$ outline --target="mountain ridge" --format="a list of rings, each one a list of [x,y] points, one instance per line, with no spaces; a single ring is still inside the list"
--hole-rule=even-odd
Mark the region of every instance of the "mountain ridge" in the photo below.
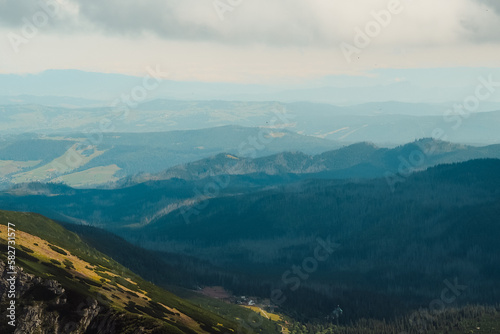
[[[353,173],[349,177],[383,176],[388,172],[397,173],[402,163],[408,160],[412,160],[414,166],[409,166],[414,170],[430,167],[441,163],[460,162],[480,158],[500,158],[500,145],[490,145],[482,147],[477,147],[451,143],[431,138],[424,138],[392,149],[381,148],[372,143],[364,142],[354,144],[315,155],[310,155],[295,151],[288,151],[254,159],[236,156],[229,153],[220,153],[208,158],[172,167],[163,172],[151,175],[143,174],[135,177],[135,182],[142,182],[154,180],[165,180],[176,178],[191,180],[201,179],[221,175],[240,175],[262,173],[270,175],[289,174],[316,174],[321,173],[326,176],[330,172],[354,170],[358,167],[364,166],[373,173]]]

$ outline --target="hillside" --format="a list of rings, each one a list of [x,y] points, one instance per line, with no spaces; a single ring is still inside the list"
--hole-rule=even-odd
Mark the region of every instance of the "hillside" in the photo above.
[[[177,333],[222,333],[239,331],[247,333],[247,329],[241,329],[235,319],[224,318],[178,297],[144,280],[112,259],[87,245],[78,236],[52,221],[37,214],[0,211],[0,241],[6,248],[7,232],[7,223],[15,224],[16,256],[16,269],[19,273],[16,286],[16,303],[17,325],[15,333],[46,333],[63,329],[81,333]],[[7,279],[6,254],[2,253],[0,268],[2,272],[1,298],[2,310],[6,310],[7,296]],[[8,333],[12,328],[2,321],[2,333]]]
[[[212,156],[221,152],[231,152],[255,157],[259,157],[294,149],[314,154],[340,147],[335,142],[325,139],[302,135],[282,129],[256,128],[247,128],[235,126],[225,126],[213,128],[195,130],[141,133],[98,133],[93,134],[75,133],[60,135],[45,135],[29,134],[3,137],[0,141],[0,184],[16,184],[26,182],[64,182],[70,185],[92,187],[116,181],[121,178],[139,173],[157,173],[173,166]],[[261,138],[256,143],[252,142],[257,138]]]
[[[410,176],[390,190],[385,179],[356,181],[310,180],[247,194],[211,198],[199,206],[187,207],[175,210],[141,227],[127,226],[111,228],[115,232],[143,247],[193,256],[234,271],[251,275],[248,281],[229,284],[230,289],[244,291],[261,289],[264,294],[273,287],[284,285],[280,278],[285,270],[313,253],[317,237],[333,240],[341,246],[328,261],[318,266],[313,278],[301,282],[301,288],[287,297],[287,307],[304,316],[319,317],[337,304],[342,304],[353,321],[359,316],[390,317],[405,310],[421,306],[433,299],[444,279],[456,279],[466,282],[471,291],[461,296],[460,303],[496,303],[500,295],[498,287],[500,261],[497,237],[500,232],[497,218],[500,213],[500,180],[498,176],[500,160],[477,160],[457,164],[441,165]]]
[[[183,283],[195,284],[230,285],[234,280],[243,282],[252,280],[259,281],[261,277],[232,273],[221,268],[212,267],[207,264],[188,257],[145,250],[132,245],[111,233],[91,227],[66,224],[67,228],[75,231],[87,241],[107,254],[112,254],[124,264],[160,284],[166,284],[185,298],[196,302],[200,302],[200,295],[191,293],[187,290],[177,288],[169,284],[183,285]],[[425,330],[426,333],[439,334],[445,331],[450,334],[460,334],[481,329],[479,333],[496,334],[496,329],[500,324],[500,306],[492,307],[473,305],[457,308],[453,303],[453,307],[447,306],[444,311],[436,312],[431,309],[421,309],[399,318],[395,321],[382,321],[374,319],[367,320],[363,319],[347,326],[340,326],[325,322],[313,322],[305,325],[287,316],[287,326],[291,333],[302,334],[329,334],[332,330],[336,333],[345,334],[399,333],[406,332],[416,334]],[[175,278],[165,275],[172,267],[177,269]],[[313,293],[305,287],[307,294]],[[464,294],[460,294],[459,298],[465,298]],[[162,261],[165,265],[157,266]],[[308,304],[313,302],[309,299]]]

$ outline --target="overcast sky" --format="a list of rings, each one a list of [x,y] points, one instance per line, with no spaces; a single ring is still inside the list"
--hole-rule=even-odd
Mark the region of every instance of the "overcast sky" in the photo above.
[[[148,66],[159,66],[170,80],[221,81],[252,83],[298,82],[331,75],[366,75],[372,69],[387,68],[480,67],[500,67],[500,1],[490,0],[400,0],[333,0],[84,0],[44,1],[45,7],[37,0],[0,0],[0,73],[34,73],[49,69],[78,69],[88,71],[144,75]],[[380,23],[376,23],[374,12],[378,14]],[[366,31],[359,37],[359,30]]]

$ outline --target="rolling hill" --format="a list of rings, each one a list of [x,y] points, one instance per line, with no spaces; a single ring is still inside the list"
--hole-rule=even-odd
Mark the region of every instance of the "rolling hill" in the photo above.
[[[198,130],[142,133],[99,133],[90,135],[78,134],[70,134],[62,136],[47,136],[32,134],[5,137],[0,143],[0,179],[3,184],[39,181],[57,181],[75,185],[91,187],[115,181],[120,178],[141,172],[156,173],[176,165],[196,160],[222,152],[234,152],[258,157],[289,150],[293,148],[312,154],[316,154],[328,150],[339,147],[334,141],[302,135],[281,129],[247,128],[232,126],[221,127]]]

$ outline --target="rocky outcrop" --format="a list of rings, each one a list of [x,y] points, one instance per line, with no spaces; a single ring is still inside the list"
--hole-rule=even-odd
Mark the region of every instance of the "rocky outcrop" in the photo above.
[[[71,333],[79,334],[85,333],[92,327],[99,328],[99,333],[114,333],[108,323],[104,326],[96,320],[99,318],[101,323],[107,308],[99,303],[96,299],[84,298],[76,293],[70,293],[56,280],[40,278],[27,273],[20,267],[15,267],[16,274],[16,324],[15,328],[2,321],[0,332],[20,334]],[[2,307],[2,319],[6,319],[5,311],[9,301],[8,295],[9,289],[8,275],[9,271],[4,262],[0,261],[0,299]]]

